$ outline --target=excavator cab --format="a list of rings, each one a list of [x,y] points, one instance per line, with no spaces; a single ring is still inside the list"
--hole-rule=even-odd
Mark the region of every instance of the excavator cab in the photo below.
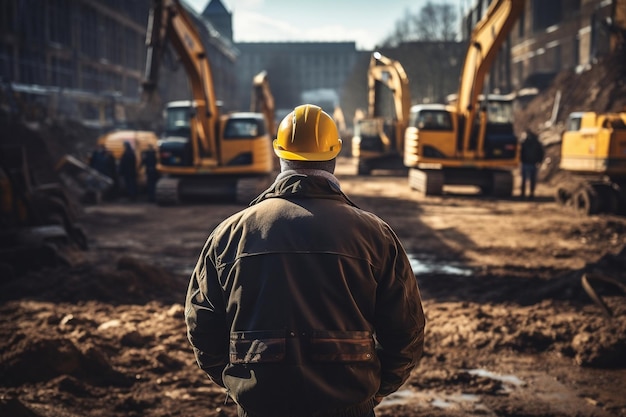
[[[191,137],[191,121],[193,110],[190,101],[170,102],[165,111],[165,118],[164,137],[159,142],[159,159],[162,166],[193,166],[193,153]]]
[[[446,153],[454,153],[454,143],[445,140],[451,133],[456,130],[455,124],[455,120],[452,116],[452,109],[447,106],[439,104],[412,105],[409,116],[409,123],[405,133],[406,138],[405,145],[414,144],[414,148],[407,148],[408,152],[405,149],[405,161],[415,155],[422,155],[426,158],[445,158]],[[426,136],[432,137],[431,144],[425,143],[421,143],[420,137]],[[441,148],[446,145],[450,149]],[[439,143],[440,145],[434,146]]]
[[[558,204],[571,208],[580,215],[590,215],[600,213],[622,213],[626,208],[626,112],[615,113],[574,112],[568,116],[565,130],[562,136],[561,149],[560,170],[569,173],[567,181],[563,180],[558,184],[555,198]]]
[[[261,113],[251,112],[235,112],[222,119],[221,128],[221,141],[218,149],[224,172],[232,169],[233,173],[239,172],[253,174],[271,173],[274,168],[275,155],[272,148],[272,140],[269,133],[265,116]]]
[[[560,169],[574,173],[583,174],[600,174],[622,179],[626,178],[626,113],[609,113],[603,114],[592,112],[574,112],[569,115],[566,125],[566,130],[563,134],[562,139]]]
[[[385,144],[390,142],[389,138],[386,136],[384,126],[384,120],[381,118],[369,118],[358,120],[355,127],[355,134],[352,141],[353,155],[359,156],[363,153],[372,152],[381,153],[385,151]]]
[[[513,107],[514,95],[505,95],[489,94],[486,101],[483,106],[486,112],[486,120],[484,144],[484,155],[485,159],[490,160],[498,159],[503,160],[511,160],[515,161],[518,148],[518,140],[514,132],[514,114]]]

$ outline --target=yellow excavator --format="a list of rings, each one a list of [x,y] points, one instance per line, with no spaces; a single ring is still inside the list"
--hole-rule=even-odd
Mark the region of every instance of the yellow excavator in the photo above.
[[[405,169],[403,164],[402,153],[404,149],[404,133],[407,126],[411,101],[408,77],[400,62],[382,55],[378,52],[374,52],[371,57],[368,72],[368,111],[366,117],[358,121],[355,126],[355,134],[352,139],[352,156],[357,159],[357,175],[370,175],[374,169]],[[382,97],[383,87],[387,88],[393,96],[393,117],[383,117],[382,112],[383,101]]]
[[[511,196],[513,188],[513,170],[519,166],[519,143],[513,131],[512,100],[499,98],[483,92],[486,77],[501,46],[525,7],[525,0],[493,0],[483,18],[477,24],[471,33],[455,104],[426,104],[411,107],[408,126],[405,133],[404,163],[409,169],[409,186],[427,195],[442,195],[444,185],[477,186],[483,194],[504,197]]]
[[[191,90],[191,100],[168,102],[165,111],[164,135],[159,141],[158,150],[159,162],[157,168],[161,176],[156,187],[156,199],[158,204],[167,205],[187,200],[234,200],[241,203],[248,203],[271,182],[275,164],[270,135],[263,114],[246,111],[221,115],[215,95],[210,61],[194,22],[179,0],[154,0],[148,24],[146,79],[143,92],[149,95],[156,87],[160,59],[167,41],[171,44],[186,70]]]
[[[556,198],[558,203],[572,208],[577,212],[584,215],[590,215],[598,213],[618,213],[626,210],[626,112],[613,113],[576,112],[569,114],[565,131],[562,135],[559,169],[570,174],[568,179],[557,185]]]

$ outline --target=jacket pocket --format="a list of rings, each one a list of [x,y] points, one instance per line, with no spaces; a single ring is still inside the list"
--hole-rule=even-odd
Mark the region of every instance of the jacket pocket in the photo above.
[[[313,331],[311,337],[310,343],[312,359],[317,361],[328,362],[361,362],[370,361],[375,358],[375,348],[372,333],[368,331]]]
[[[285,331],[242,331],[240,332],[232,332],[230,336],[229,353],[230,363],[235,364],[259,363],[270,362],[277,362],[283,360],[285,356]]]

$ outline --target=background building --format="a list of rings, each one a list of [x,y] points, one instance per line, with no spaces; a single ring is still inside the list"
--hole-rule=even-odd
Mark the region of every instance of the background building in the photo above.
[[[7,106],[18,106],[21,113],[33,118],[66,116],[104,127],[124,123],[128,109],[135,107],[139,102],[146,57],[146,29],[151,1],[147,0],[101,2],[94,0],[2,0],[0,4],[0,76],[2,80],[2,105]],[[228,39],[220,36],[210,23],[188,8],[196,20],[212,64],[217,94],[224,99],[233,98],[236,81],[233,75],[237,51]],[[163,60],[159,86],[162,101],[189,98],[186,75],[171,50]]]
[[[274,42],[270,43],[237,43],[236,47],[241,52],[237,64],[237,77],[240,88],[238,96],[238,103],[241,108],[250,108],[250,90],[253,76],[263,70],[267,71],[275,101],[277,109],[290,109],[302,102],[303,94],[319,91],[319,97],[325,97],[324,90],[331,90],[339,97],[342,89],[355,64],[357,56],[355,42],[326,42],[322,43],[310,42]],[[323,108],[328,111],[334,110]]]
[[[564,70],[581,70],[593,63],[595,59],[612,51],[617,44],[616,38],[623,35],[621,28],[626,27],[626,0],[555,0],[549,1],[531,0],[526,2],[526,9],[516,24],[497,58],[491,73],[489,83],[491,90],[499,89],[505,92],[526,87],[545,88],[557,73]],[[490,0],[478,0],[465,16],[463,30],[464,39],[469,39],[472,27],[486,13]]]

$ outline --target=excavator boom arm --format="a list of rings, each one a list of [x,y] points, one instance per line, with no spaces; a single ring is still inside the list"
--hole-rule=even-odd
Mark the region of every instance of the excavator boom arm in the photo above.
[[[377,116],[376,111],[376,103],[377,99],[376,92],[376,82],[381,83],[391,90],[393,94],[396,117],[399,123],[405,126],[408,120],[411,102],[408,78],[404,69],[398,61],[392,60],[376,52],[371,57],[368,75],[368,116],[373,118]]]
[[[148,48],[148,56],[146,68],[146,79],[144,83],[144,88],[155,90],[161,57],[167,41],[172,45],[183,65],[187,74],[195,107],[193,111],[191,123],[191,131],[193,146],[207,156],[216,156],[216,142],[217,126],[219,122],[219,114],[216,102],[212,73],[210,64],[195,23],[187,11],[181,4],[179,0],[154,0],[151,12],[147,38]]]
[[[467,144],[473,128],[478,105],[478,97],[482,92],[486,76],[490,70],[500,48],[524,9],[526,0],[493,0],[490,5],[485,16],[476,26],[473,31],[470,39],[460,80],[457,103],[457,114],[465,118],[464,143]]]
[[[276,133],[275,110],[275,104],[273,95],[271,91],[270,85],[267,73],[266,71],[262,71],[253,77],[253,81],[251,101],[251,111],[263,114],[267,124],[268,129],[272,135]]]

